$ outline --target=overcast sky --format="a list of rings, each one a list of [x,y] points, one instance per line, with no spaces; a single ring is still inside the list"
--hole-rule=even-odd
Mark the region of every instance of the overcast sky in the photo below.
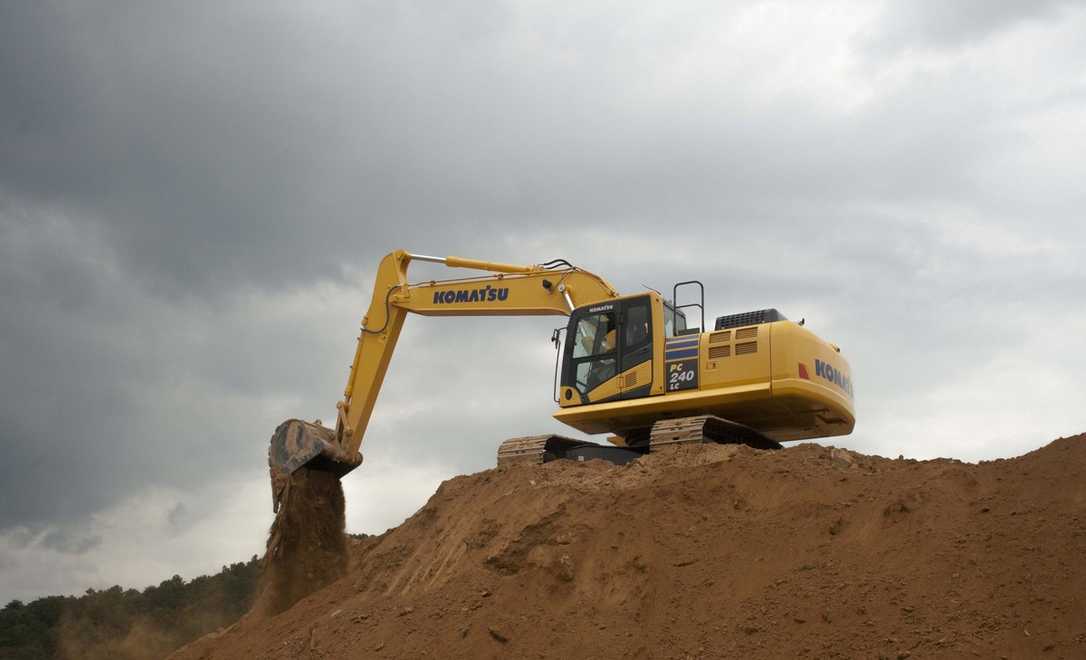
[[[1086,8],[1081,2],[1031,1],[740,3],[518,2],[260,2],[7,2],[0,5],[0,591],[0,601],[197,575],[260,552],[271,515],[265,452],[272,430],[287,417],[332,419],[380,256],[393,249],[530,263],[561,257],[602,274],[627,293],[697,277],[706,283],[709,316],[774,306],[841,346],[854,371],[858,421],[854,434],[827,442],[868,453],[975,460],[1016,455],[1086,429],[1086,306],[1086,38]],[[427,319],[409,318],[365,441],[366,464],[346,478],[349,531],[380,532],[416,510],[444,478],[493,466],[495,447],[505,437],[564,429],[550,418],[555,318]],[[461,274],[421,263],[412,275],[429,278]]]

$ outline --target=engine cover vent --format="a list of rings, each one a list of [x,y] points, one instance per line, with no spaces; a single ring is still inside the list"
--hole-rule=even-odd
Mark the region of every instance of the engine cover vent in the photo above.
[[[720,345],[718,346],[712,346],[709,348],[708,355],[709,359],[719,359],[729,357],[731,353],[731,345]]]
[[[726,331],[724,332],[714,332],[710,334],[710,339],[709,341],[710,345],[723,343],[730,342],[731,338],[731,331]]]
[[[748,327],[736,330],[735,335],[736,340],[756,338],[758,334],[758,326],[751,327]]]
[[[715,330],[720,330],[737,327],[755,325],[777,321],[786,320],[788,319],[775,308],[766,309],[717,317],[715,326]]]
[[[735,346],[735,355],[741,355],[755,353],[757,352],[758,344],[755,340],[755,342],[737,343]]]

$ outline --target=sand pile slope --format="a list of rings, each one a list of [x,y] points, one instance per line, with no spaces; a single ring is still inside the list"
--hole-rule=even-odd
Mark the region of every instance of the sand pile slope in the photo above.
[[[397,529],[352,545],[352,567],[344,577],[273,618],[251,618],[176,652],[175,658],[502,657],[549,658],[873,657],[1086,657],[1086,436],[1063,439],[1017,459],[972,465],[946,460],[920,462],[869,457],[807,443],[776,452],[721,446],[677,447],[619,468],[596,461],[496,469],[448,480],[421,510]]]

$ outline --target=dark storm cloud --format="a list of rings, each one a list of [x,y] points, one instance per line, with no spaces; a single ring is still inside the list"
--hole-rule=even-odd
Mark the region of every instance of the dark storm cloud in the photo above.
[[[1053,425],[1025,431],[997,415],[1014,396],[976,394],[972,417],[951,415],[945,402],[958,386],[1010,370],[1063,386],[1030,401],[1061,400],[1075,357],[1055,365],[1052,331],[1032,319],[1061,318],[1069,329],[1083,322],[1066,304],[1084,287],[1081,154],[1083,49],[1056,38],[1084,22],[1072,3],[899,3],[847,27],[872,7],[863,2],[792,18],[778,6],[708,4],[688,11],[585,5],[567,10],[502,3],[321,5],[255,3],[109,3],[6,3],[0,10],[0,436],[3,447],[1,528],[16,553],[28,525],[57,524],[52,551],[98,536],[91,515],[152,488],[174,489],[146,515],[178,539],[221,514],[219,502],[195,501],[212,486],[261,479],[267,436],[286,416],[328,417],[341,389],[378,257],[394,247],[529,263],[560,256],[603,274],[626,292],[698,277],[706,282],[709,316],[775,305],[843,346],[855,369],[862,417],[853,441],[859,449],[926,455],[944,450],[897,421],[906,410],[928,424],[1014,433],[1016,443],[962,447],[960,457],[991,456],[1041,442]],[[410,319],[366,439],[367,466],[421,463],[436,474],[489,467],[497,441],[512,434],[563,429],[549,417],[553,356],[546,338],[560,319]],[[998,41],[1021,25],[1043,31],[1027,59]],[[953,59],[963,45],[989,48],[983,67]],[[419,266],[412,277],[442,277],[442,268]],[[1009,360],[1027,349],[1036,352],[1033,365]]]
[[[0,277],[6,286],[1,290],[4,378],[0,383],[0,406],[7,460],[3,464],[5,505],[0,511],[0,526],[84,515],[145,484],[205,483],[242,465],[259,466],[267,431],[247,420],[266,426],[285,413],[270,402],[288,400],[322,363],[301,351],[291,352],[307,329],[314,335],[313,319],[297,314],[280,322],[273,307],[254,305],[244,290],[217,304],[199,296],[166,304],[150,294],[130,272],[123,271],[98,232],[40,211],[13,214],[35,220],[26,224],[0,223]],[[255,381],[267,382],[256,395]]]
[[[442,109],[434,96],[455,91],[441,81],[446,66],[438,59],[442,49],[465,50],[480,28],[459,29],[489,23],[464,14],[448,27],[438,23],[421,26],[411,42],[394,42],[394,34],[421,17],[412,10],[368,11],[362,16],[294,13],[257,3],[224,11],[217,5],[193,3],[163,8],[134,3],[91,9],[78,4],[42,4],[11,6],[2,39],[5,85],[15,102],[5,105],[0,138],[9,147],[3,166],[4,186],[33,199],[77,206],[87,221],[98,222],[133,273],[165,288],[199,286],[202,292],[219,290],[223,280],[272,286],[336,273],[335,260],[382,251],[391,233],[384,223],[402,219],[428,220],[436,231],[445,223],[443,208],[475,193],[457,190],[451,153],[473,141],[448,130],[460,114],[474,114],[463,104]],[[418,81],[402,66],[409,55],[421,61]],[[470,5],[471,11],[489,15],[486,5]]]
[[[14,103],[6,104],[0,137],[9,147],[3,179],[14,192],[80,208],[81,221],[98,222],[130,272],[158,287],[211,294],[241,280],[269,287],[336,274],[336,263],[368,263],[396,238],[399,221],[426,227],[436,243],[470,250],[478,237],[546,220],[576,232],[580,218],[621,219],[649,229],[661,217],[684,218],[694,213],[762,213],[782,186],[810,202],[828,197],[962,194],[961,177],[983,141],[998,149],[1000,140],[975,129],[979,102],[932,108],[921,95],[886,100],[886,107],[859,118],[802,113],[778,104],[738,103],[744,90],[680,88],[669,93],[638,75],[651,62],[631,57],[617,37],[622,29],[647,39],[653,27],[634,23],[583,28],[584,19],[560,21],[530,37],[561,39],[561,47],[515,48],[523,31],[511,10],[469,3],[456,18],[405,6],[355,13],[271,11],[261,3],[217,12],[193,2],[165,9],[136,3],[91,10],[76,4],[16,5],[0,46]],[[947,165],[941,173],[923,165],[935,156]],[[464,222],[471,232],[452,230]]]

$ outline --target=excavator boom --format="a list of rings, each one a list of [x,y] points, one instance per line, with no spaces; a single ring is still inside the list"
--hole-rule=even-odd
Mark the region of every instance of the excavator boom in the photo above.
[[[342,476],[362,463],[360,449],[369,420],[407,314],[458,316],[568,315],[577,307],[619,297],[614,287],[601,277],[560,260],[534,265],[517,265],[482,261],[458,257],[434,257],[397,250],[385,256],[380,262],[369,308],[362,320],[356,351],[342,399],[338,404],[335,431],[300,420],[288,420],[276,430],[269,452],[269,461],[273,471],[288,475],[303,465],[328,469]],[[486,271],[485,275],[449,280],[433,280],[412,284],[407,281],[408,266],[413,261],[440,263],[449,267]]]

